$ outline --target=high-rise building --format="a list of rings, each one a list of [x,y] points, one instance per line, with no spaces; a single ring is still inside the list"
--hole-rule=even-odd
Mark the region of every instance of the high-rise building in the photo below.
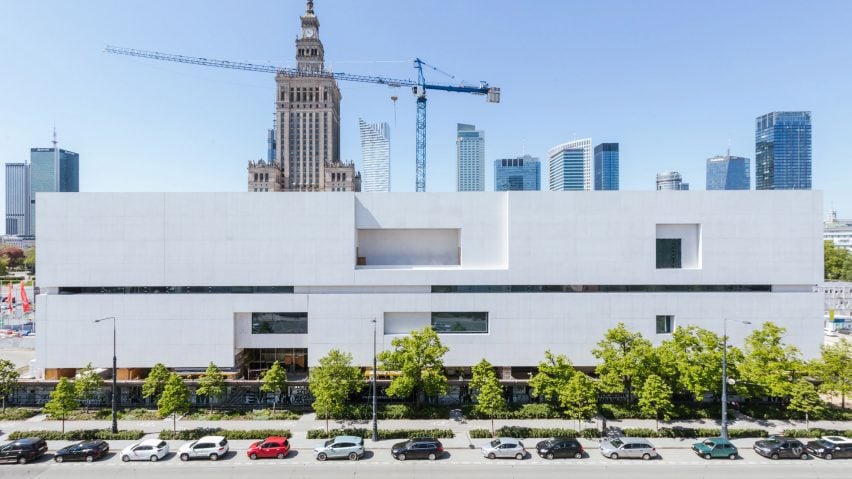
[[[368,123],[359,117],[359,123],[361,146],[363,175],[361,192],[390,192],[390,139],[388,123]]]
[[[567,142],[550,149],[548,153],[549,159],[549,187],[550,191],[579,190],[592,191],[594,186],[593,177],[593,162],[592,141],[590,138]]]
[[[79,157],[77,153],[57,148],[54,138],[54,148],[30,148],[30,185],[29,189],[30,201],[30,230],[32,234],[36,235],[36,194],[42,192],[79,192]]]
[[[619,190],[619,143],[602,143],[594,147],[594,190]]]
[[[6,163],[5,168],[5,192],[5,231],[7,235],[28,236],[32,235],[30,199],[29,189],[30,185],[30,166],[26,163]]]
[[[680,173],[675,171],[666,171],[657,174],[656,179],[656,190],[689,190],[689,184],[682,181],[682,177]]]
[[[707,159],[706,166],[706,190],[746,190],[750,189],[750,159],[736,156],[731,156],[729,151],[726,155],[719,155]]]
[[[755,177],[756,189],[811,189],[812,175],[812,146],[811,111],[786,111],[782,112],[772,112],[756,118],[755,149]]]
[[[266,163],[274,163],[276,160],[277,152],[275,136],[275,128],[267,130],[267,154]]]
[[[494,165],[494,191],[538,191],[541,189],[540,184],[540,162],[538,158],[534,158],[529,155],[525,155],[520,157],[495,160]]]
[[[464,124],[457,124],[457,136],[456,140],[457,150],[457,191],[485,191],[485,170],[484,131],[477,131],[474,125]]]
[[[352,168],[347,175],[351,180],[358,176],[354,168],[354,162],[340,162],[340,105],[341,95],[336,81],[324,67],[324,48],[319,36],[319,21],[313,10],[313,1],[308,0],[305,14],[301,18],[301,33],[295,43],[297,67],[304,75],[298,75],[282,72],[276,73],[275,136],[271,146],[275,153],[275,161],[249,162],[248,191],[336,191],[340,186],[328,186],[324,183],[331,175],[326,174],[326,169]],[[256,174],[265,178],[278,177],[279,186],[260,186],[254,179]],[[281,172],[276,175],[271,169],[277,169]]]

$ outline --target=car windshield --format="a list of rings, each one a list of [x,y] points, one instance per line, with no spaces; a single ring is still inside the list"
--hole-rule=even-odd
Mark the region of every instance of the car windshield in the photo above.
[[[623,445],[625,443],[619,439],[614,439],[609,442],[615,447],[619,447]]]
[[[501,443],[502,442],[498,439],[496,439],[490,442],[491,447],[496,447],[500,445]]]
[[[332,445],[334,443],[334,439],[330,439],[324,443],[324,447],[328,447]]]

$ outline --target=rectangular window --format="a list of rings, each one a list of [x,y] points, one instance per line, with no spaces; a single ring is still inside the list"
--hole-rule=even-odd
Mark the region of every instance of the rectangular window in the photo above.
[[[673,328],[674,316],[670,315],[656,315],[656,334],[668,334],[672,333]]]
[[[306,312],[279,312],[277,313],[252,313],[252,334],[308,334],[308,316]]]
[[[681,242],[681,238],[656,238],[656,269],[669,269],[674,268],[679,269],[682,267],[681,263],[682,257]]]
[[[488,333],[488,312],[432,312],[431,323],[432,327],[436,332],[444,334],[457,333]]]

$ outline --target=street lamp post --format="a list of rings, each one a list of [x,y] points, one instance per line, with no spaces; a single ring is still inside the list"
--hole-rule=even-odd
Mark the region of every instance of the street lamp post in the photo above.
[[[113,347],[112,370],[112,395],[111,393],[112,424],[111,429],[113,434],[118,433],[117,418],[117,371],[116,346],[116,319],[114,316],[110,316],[93,321],[96,323],[111,319],[113,326]]]
[[[378,441],[377,410],[377,363],[376,340],[376,318],[372,319],[373,327],[373,359],[372,382],[372,438],[373,442]]]
[[[720,433],[721,437],[727,440],[728,438],[727,403],[727,387],[728,383],[727,372],[727,339],[726,328],[727,322],[732,320],[725,318],[723,321],[723,347],[722,370],[722,407],[721,428]],[[752,324],[748,321],[738,321],[744,324]]]

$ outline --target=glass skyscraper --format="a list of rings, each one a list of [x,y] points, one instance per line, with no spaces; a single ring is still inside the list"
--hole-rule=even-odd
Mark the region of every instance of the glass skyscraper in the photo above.
[[[572,190],[585,191],[590,191],[594,188],[593,175],[593,160],[591,139],[582,139],[567,142],[550,149],[548,153],[549,161],[549,190],[554,191]]]
[[[619,190],[619,143],[601,143],[594,148],[594,190]]]
[[[682,177],[680,173],[675,171],[665,171],[657,174],[656,179],[656,190],[660,191],[665,190],[689,190],[689,184],[682,181]]]
[[[32,225],[30,213],[30,197],[29,193],[30,169],[29,165],[25,163],[6,163],[5,168],[5,231],[7,235],[14,235],[27,236],[32,235]]]
[[[457,124],[457,191],[485,191],[485,164],[484,141],[484,132],[476,130],[474,125],[464,124]]]
[[[812,182],[811,111],[788,111],[786,112],[773,112],[756,118],[755,151],[755,167],[756,189],[811,189]]]
[[[540,162],[538,158],[534,158],[529,155],[525,155],[521,157],[495,160],[494,165],[494,174],[495,180],[494,191],[540,191]]]
[[[708,158],[706,164],[706,190],[746,190],[750,189],[750,159],[742,157],[732,156],[728,153],[727,155],[721,155]]]
[[[30,213],[32,234],[35,234],[36,194],[40,192],[79,192],[79,154],[61,149],[56,157],[54,148],[30,148]]]
[[[360,135],[362,159],[362,175],[361,192],[390,192],[390,146],[389,125],[385,123],[368,123],[359,118]]]

